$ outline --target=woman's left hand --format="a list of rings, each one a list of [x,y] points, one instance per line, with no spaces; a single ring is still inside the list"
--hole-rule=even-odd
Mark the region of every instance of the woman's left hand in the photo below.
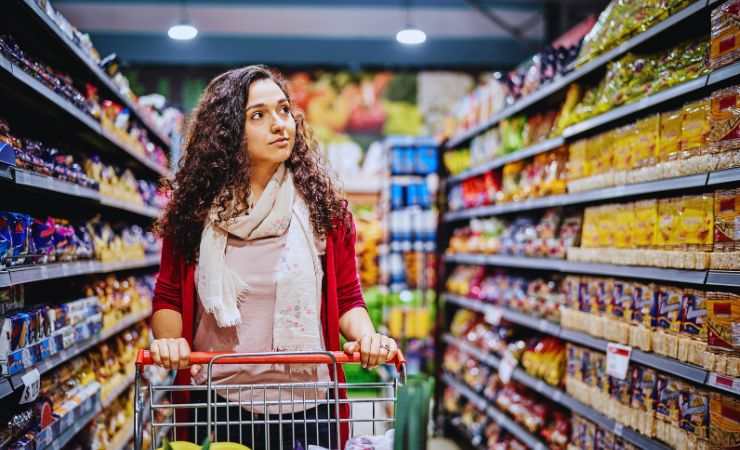
[[[363,368],[370,369],[393,359],[396,355],[398,351],[397,343],[391,338],[378,333],[372,333],[364,336],[358,341],[350,341],[344,344],[343,350],[349,355],[359,351],[361,355],[361,364]]]

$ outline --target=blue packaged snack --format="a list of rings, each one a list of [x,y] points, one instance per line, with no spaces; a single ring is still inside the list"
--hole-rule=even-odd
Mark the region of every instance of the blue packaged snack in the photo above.
[[[10,213],[10,225],[12,236],[12,248],[11,265],[18,265],[25,264],[30,253],[30,240],[29,238],[32,219],[29,215],[18,213]]]
[[[32,240],[35,251],[39,258],[39,263],[44,264],[54,262],[56,258],[55,255],[54,238],[55,230],[54,221],[51,217],[45,220],[35,219],[31,226],[31,232]]]
[[[10,227],[10,215],[6,212],[0,212],[0,270],[8,266],[12,255],[12,233]]]

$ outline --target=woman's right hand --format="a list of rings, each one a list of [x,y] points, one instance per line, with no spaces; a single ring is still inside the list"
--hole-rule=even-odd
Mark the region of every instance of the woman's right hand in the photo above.
[[[158,365],[167,369],[183,369],[188,367],[190,362],[190,347],[187,341],[183,338],[164,338],[162,339],[155,339],[152,343],[150,348],[153,360]]]

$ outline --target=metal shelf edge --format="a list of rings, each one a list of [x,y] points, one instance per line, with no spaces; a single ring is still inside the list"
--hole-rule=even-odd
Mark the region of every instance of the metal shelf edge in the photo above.
[[[707,83],[709,85],[717,84],[740,74],[740,62],[736,62],[717,69],[710,73]]]
[[[79,61],[85,65],[97,78],[102,83],[117,97],[120,102],[125,104],[136,116],[139,121],[168,149],[171,145],[170,139],[164,136],[159,129],[154,126],[148,118],[141,113],[131,100],[123,95],[110,77],[76,45],[70,40],[50,17],[35,4],[33,0],[23,0],[26,5],[58,38],[66,47],[70,48],[77,57]]]
[[[507,155],[502,156],[474,167],[448,179],[449,182],[458,182],[484,173],[502,166],[511,162],[529,158],[536,155],[558,147],[564,144],[565,141],[563,137],[555,137],[521,149]]]

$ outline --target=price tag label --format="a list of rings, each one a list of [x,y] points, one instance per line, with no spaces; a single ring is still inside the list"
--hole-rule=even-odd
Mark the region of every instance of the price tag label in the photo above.
[[[23,384],[23,392],[18,404],[25,404],[30,403],[36,400],[38,396],[40,388],[40,374],[38,370],[34,368],[22,376],[21,380]]]
[[[623,380],[626,378],[631,352],[631,347],[615,343],[609,343],[607,347],[607,365],[606,370],[607,374],[616,378]]]
[[[717,387],[735,392],[740,394],[740,378],[736,378],[725,376],[719,375],[715,373],[711,373],[709,380],[709,384]]]
[[[624,427],[622,423],[617,422],[616,421],[613,429],[613,433],[618,436],[621,437],[622,437]]]
[[[507,352],[502,360],[499,365],[499,377],[504,384],[508,384],[511,380],[514,369],[516,368],[517,362],[511,353]]]
[[[503,314],[503,309],[496,307],[491,307],[486,309],[485,316],[485,321],[490,324],[496,326],[500,325]]]

